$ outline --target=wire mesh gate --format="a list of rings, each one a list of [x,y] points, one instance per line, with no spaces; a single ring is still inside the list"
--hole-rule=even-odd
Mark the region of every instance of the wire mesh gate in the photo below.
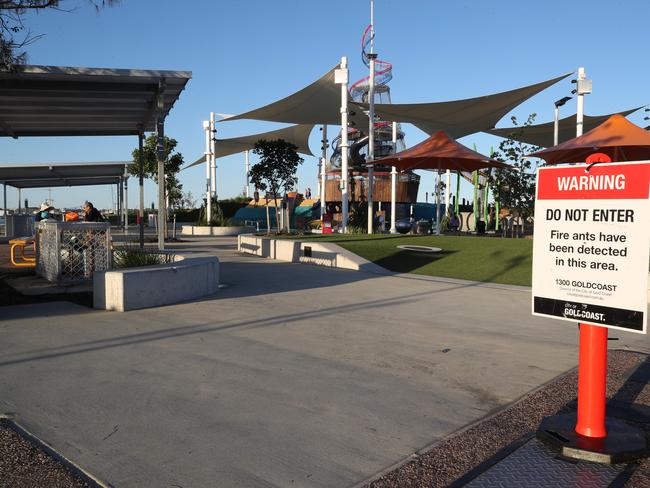
[[[38,255],[36,273],[50,281],[60,284],[77,283],[91,280],[95,271],[109,270],[112,266],[110,223],[106,222],[99,223],[42,221],[38,224],[37,237],[37,249]]]

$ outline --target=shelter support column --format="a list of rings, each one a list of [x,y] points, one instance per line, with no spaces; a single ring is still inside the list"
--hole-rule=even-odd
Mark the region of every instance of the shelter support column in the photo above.
[[[159,85],[157,95],[157,102],[156,125],[157,149],[156,153],[157,157],[158,191],[158,246],[159,250],[164,250],[165,244],[164,244],[166,232],[166,205],[165,200],[166,194],[165,190],[164,147],[164,95],[166,82],[164,78],[159,81]]]
[[[143,144],[144,134],[141,130],[138,135],[138,145],[139,149],[138,168],[139,190],[139,245],[142,250],[144,247],[144,167]]]
[[[441,198],[441,168],[439,162],[438,169],[436,175],[437,176],[436,183],[436,235],[440,235],[440,224],[441,214],[440,210]]]
[[[396,215],[397,181],[397,168],[394,166],[392,166],[391,173],[391,219],[390,234],[397,234],[396,223]],[[397,122],[392,122],[392,146],[393,154],[397,153]]]
[[[250,198],[250,151],[246,149],[245,154],[245,185],[246,183],[245,190],[245,194],[247,198]]]
[[[117,224],[118,228],[122,228],[122,220],[121,189],[121,177],[120,177],[117,184],[116,185],[116,192],[117,206],[116,210]]]
[[[125,175],[124,180],[124,213],[125,231],[128,232],[128,228],[129,224],[128,219],[128,177],[129,176]]]
[[[217,201],[217,189],[216,166],[216,136],[215,113],[211,111],[210,116],[210,135],[211,133],[210,142],[211,164],[211,186],[212,198]]]
[[[3,208],[4,230],[4,236],[7,237],[8,235],[8,227],[7,222],[8,218],[7,213],[7,183],[3,181]]]
[[[21,188],[19,188],[17,189],[18,193],[18,213],[22,213],[22,201]]]
[[[451,172],[448,168],[446,171],[445,188],[445,214],[449,216],[451,193],[450,185],[451,181]]]
[[[327,132],[327,125],[322,125],[322,137],[321,144],[322,154],[320,168],[320,192],[319,190],[320,198],[320,207],[321,227],[322,223],[323,217],[326,212],[326,168],[328,143]]]
[[[205,149],[206,171],[206,225],[210,225],[212,221],[212,217],[211,212],[212,208],[211,195],[211,154],[210,150],[211,146],[211,130],[210,121],[206,119],[203,123],[205,134]]]

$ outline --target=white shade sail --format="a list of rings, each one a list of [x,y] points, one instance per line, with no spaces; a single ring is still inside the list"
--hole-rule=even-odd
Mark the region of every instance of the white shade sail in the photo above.
[[[260,140],[275,140],[282,139],[297,146],[297,152],[310,156],[313,156],[308,143],[310,134],[314,126],[313,124],[300,124],[273,131],[245,136],[225,139],[217,139],[215,146],[215,156],[219,158],[253,149],[256,143]],[[205,154],[184,169],[189,168],[206,162]]]
[[[552,147],[554,134],[554,122],[546,123],[528,126],[523,130],[521,126],[508,128],[497,128],[485,132],[490,134],[505,138],[511,138],[515,140],[536,146],[545,147]],[[559,120],[558,139],[559,143],[572,139],[576,137],[576,114]],[[607,115],[595,116],[591,116],[585,115],[583,119],[583,131],[586,132],[596,127],[604,122],[616,113],[626,116],[638,110],[643,107],[639,107]]]
[[[375,113],[384,120],[411,123],[430,135],[438,131],[442,130],[455,139],[478,132],[492,129],[500,119],[518,105],[550,86],[572,74],[567,73],[552,79],[524,87],[508,91],[480,97],[444,102],[408,104],[375,104]],[[361,107],[366,108],[368,104],[361,104]]]

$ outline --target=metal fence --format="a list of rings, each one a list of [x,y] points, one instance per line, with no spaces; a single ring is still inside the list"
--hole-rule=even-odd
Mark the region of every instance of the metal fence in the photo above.
[[[112,265],[110,227],[110,223],[106,222],[99,223],[43,221],[38,223],[37,236],[37,249],[38,255],[36,272],[50,281],[61,284],[76,283],[92,280],[95,271],[102,271],[110,269]]]

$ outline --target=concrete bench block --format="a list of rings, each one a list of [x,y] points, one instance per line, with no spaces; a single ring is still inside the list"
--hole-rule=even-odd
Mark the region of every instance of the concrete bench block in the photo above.
[[[155,266],[130,268],[99,272],[94,275],[93,286],[93,304],[95,308],[108,310],[123,311],[139,309],[172,304],[208,296],[217,292],[219,288],[219,261],[217,257],[199,257],[185,259],[173,263]]]

